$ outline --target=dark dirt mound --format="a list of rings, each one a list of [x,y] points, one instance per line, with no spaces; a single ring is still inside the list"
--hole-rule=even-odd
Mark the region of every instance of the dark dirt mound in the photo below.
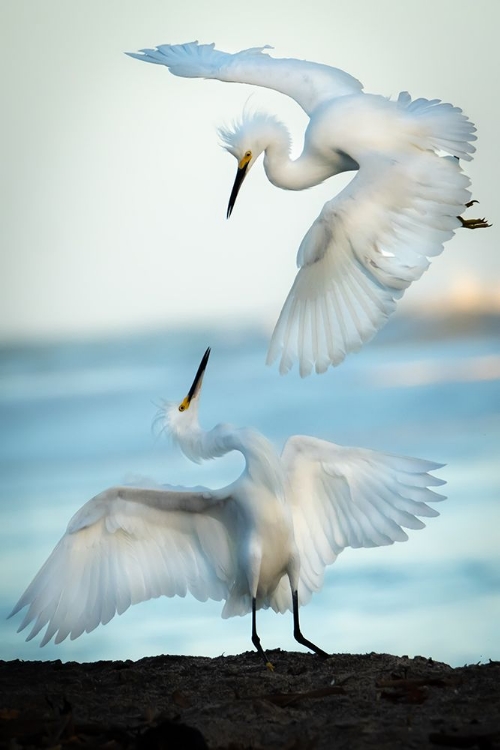
[[[268,652],[276,671],[268,672],[255,652],[216,658],[166,656],[142,659],[138,662],[101,662],[84,664],[53,662],[0,662],[0,721],[2,746],[11,750],[27,747],[66,748],[98,747],[113,750],[124,748],[233,748],[287,748],[293,750],[344,748],[435,748],[439,746],[462,748],[500,748],[500,662],[455,668],[420,657],[411,658],[377,654],[357,655],[334,655],[325,661],[309,654],[276,651]]]

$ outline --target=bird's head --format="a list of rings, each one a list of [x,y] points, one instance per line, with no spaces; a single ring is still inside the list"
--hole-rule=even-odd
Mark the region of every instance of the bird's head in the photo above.
[[[199,366],[192,384],[187,394],[180,403],[176,402],[167,403],[158,416],[163,421],[164,426],[174,439],[178,442],[185,453],[190,453],[189,449],[184,447],[189,445],[191,437],[199,430],[198,419],[198,415],[199,399],[204,375],[210,354],[210,346],[205,352]],[[197,457],[192,460],[199,460]]]
[[[229,201],[227,212],[227,219],[231,215],[237,196],[244,179],[262,152],[272,144],[277,142],[284,143],[289,151],[290,140],[288,132],[283,124],[273,116],[262,112],[251,112],[245,109],[240,120],[234,122],[229,126],[219,128],[219,134],[224,148],[237,159],[238,165],[236,176]]]

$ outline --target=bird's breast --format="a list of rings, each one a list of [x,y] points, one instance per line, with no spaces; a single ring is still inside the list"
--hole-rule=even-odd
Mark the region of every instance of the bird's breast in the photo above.
[[[252,496],[246,508],[247,541],[250,549],[258,550],[260,558],[259,565],[258,586],[259,596],[265,596],[272,593],[289,565],[290,558],[295,548],[293,533],[293,527],[289,507],[281,499],[268,490],[263,488],[258,491],[253,488]]]
[[[292,553],[294,546],[293,537],[283,528],[274,527],[269,529],[262,545],[262,554],[258,587],[258,592],[259,596],[268,596],[272,594],[289,566]]]

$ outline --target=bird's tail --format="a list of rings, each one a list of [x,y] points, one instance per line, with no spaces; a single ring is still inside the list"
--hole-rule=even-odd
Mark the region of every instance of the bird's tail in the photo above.
[[[418,124],[416,131],[416,139],[421,147],[425,149],[431,148],[437,151],[442,151],[458,158],[470,161],[475,150],[471,142],[476,140],[475,132],[476,128],[460,108],[436,99],[430,100],[421,98],[412,100],[408,92],[401,92],[397,100],[399,107],[405,110]]]

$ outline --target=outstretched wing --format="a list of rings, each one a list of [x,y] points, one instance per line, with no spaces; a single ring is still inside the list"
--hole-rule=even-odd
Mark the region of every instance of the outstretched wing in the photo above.
[[[458,158],[470,159],[474,127],[458,109],[445,104],[420,100],[409,103],[404,94],[397,103],[386,102],[387,117],[379,118],[375,109],[371,123],[368,110],[370,98],[350,102],[351,107],[364,107],[364,123],[370,122],[370,134],[352,128],[353,148],[356,152],[346,150],[361,165],[355,177],[341,193],[326,204],[302,241],[297,260],[300,269],[281,312],[270,343],[267,363],[280,359],[280,373],[286,373],[297,359],[302,377],[314,368],[318,373],[339,364],[349,352],[359,350],[385,323],[405,289],[429,267],[429,258],[438,255],[460,224],[458,218],[470,197],[468,178],[462,173]],[[441,148],[452,156],[437,155]]]
[[[121,614],[132,604],[161,596],[185,596],[188,591],[201,601],[225,599],[235,572],[234,523],[231,499],[211,491],[178,491],[124,487],[114,487],[103,492],[84,505],[71,520],[65,534],[12,611],[11,616],[27,606],[28,610],[19,628],[21,630],[34,621],[28,640],[49,624],[40,645],[45,645],[54,635],[57,644],[69,636],[73,639],[109,621],[116,613]]]
[[[231,54],[216,50],[214,44],[201,45],[197,41],[179,45],[161,45],[154,49],[145,49],[137,53],[126,53],[131,57],[148,62],[167,66],[174,75],[185,77],[197,77],[257,85],[276,90],[293,98],[309,115],[322,101],[347,94],[356,93],[362,91],[362,84],[353,77],[341,70],[322,64],[294,59],[275,59],[264,53],[264,49],[272,49],[268,45],[260,48],[254,48]]]
[[[347,547],[374,547],[408,539],[402,528],[419,529],[425,525],[417,516],[432,517],[440,514],[425,503],[443,500],[443,496],[427,488],[445,483],[428,473],[443,465],[432,462],[359,448],[342,447],[329,442],[306,436],[294,436],[286,442],[282,457],[288,480],[287,498],[291,506],[295,537],[301,559],[299,598],[303,604],[322,586],[325,567],[333,562],[341,551]]]

